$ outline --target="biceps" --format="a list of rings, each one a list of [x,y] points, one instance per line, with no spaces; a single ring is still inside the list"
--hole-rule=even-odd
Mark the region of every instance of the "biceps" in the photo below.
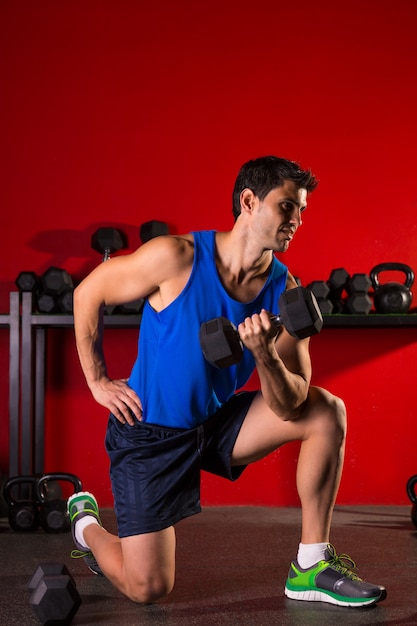
[[[78,291],[83,291],[87,293],[90,299],[94,299],[107,304],[119,304],[135,300],[141,297],[145,297],[155,289],[155,285],[152,279],[151,272],[145,272],[141,266],[137,264],[133,255],[126,255],[122,257],[115,257],[103,263],[94,269],[84,280],[80,285]]]

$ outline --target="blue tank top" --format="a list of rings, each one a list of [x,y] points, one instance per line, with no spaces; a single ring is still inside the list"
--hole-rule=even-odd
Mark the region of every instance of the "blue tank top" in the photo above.
[[[194,239],[194,260],[189,280],[178,297],[160,312],[156,312],[146,300],[144,306],[139,335],[138,354],[129,379],[129,384],[137,393],[143,403],[143,420],[150,423],[172,428],[188,429],[194,427],[208,419],[240,388],[247,382],[255,367],[254,357],[246,348],[241,363],[224,369],[219,369],[209,364],[203,356],[199,340],[200,324],[216,317],[223,316],[232,321],[236,326],[248,316],[258,312],[263,308],[274,313],[278,313],[278,298],[286,288],[287,268],[274,257],[266,283],[255,299],[248,303],[237,302],[227,293],[220,280],[215,263],[215,231],[192,232]]]

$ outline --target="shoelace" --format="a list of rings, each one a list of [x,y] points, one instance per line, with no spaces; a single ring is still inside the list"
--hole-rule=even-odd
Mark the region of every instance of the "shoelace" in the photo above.
[[[91,551],[83,551],[75,549],[73,550],[72,550],[70,554],[71,558],[78,559],[78,558],[93,557],[93,555]]]
[[[328,561],[329,565],[334,568],[342,574],[348,577],[353,580],[361,581],[362,579],[352,570],[356,568],[356,564],[350,556],[346,554],[337,555],[334,546],[329,543],[327,549],[330,557]]]
[[[102,571],[97,562],[92,552],[90,551],[73,550],[70,554],[71,558],[77,559],[81,558],[85,559],[86,564],[92,573],[96,575],[103,575]]]

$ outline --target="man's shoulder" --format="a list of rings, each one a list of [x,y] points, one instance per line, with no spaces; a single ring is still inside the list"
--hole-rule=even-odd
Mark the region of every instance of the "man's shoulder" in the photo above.
[[[149,250],[161,265],[167,266],[173,268],[192,264],[194,256],[194,239],[191,233],[182,235],[170,235],[157,237],[145,245],[152,244],[152,250]]]

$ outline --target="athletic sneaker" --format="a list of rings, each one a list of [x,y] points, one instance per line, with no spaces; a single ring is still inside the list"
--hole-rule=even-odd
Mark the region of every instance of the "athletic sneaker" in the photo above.
[[[77,549],[71,552],[71,558],[82,558],[92,573],[99,575],[103,574],[92,552],[77,542],[75,534],[75,526],[77,521],[88,515],[94,516],[102,527],[99,514],[98,505],[94,496],[88,492],[77,492],[70,496],[67,502],[67,508],[70,519],[73,540]]]
[[[285,595],[293,600],[320,601],[343,606],[359,607],[371,605],[386,598],[386,591],[384,587],[364,582],[354,571],[356,564],[347,554],[337,555],[333,546],[328,544],[327,549],[328,559],[320,561],[310,568],[302,570],[297,561],[293,561],[290,567],[285,589]]]

